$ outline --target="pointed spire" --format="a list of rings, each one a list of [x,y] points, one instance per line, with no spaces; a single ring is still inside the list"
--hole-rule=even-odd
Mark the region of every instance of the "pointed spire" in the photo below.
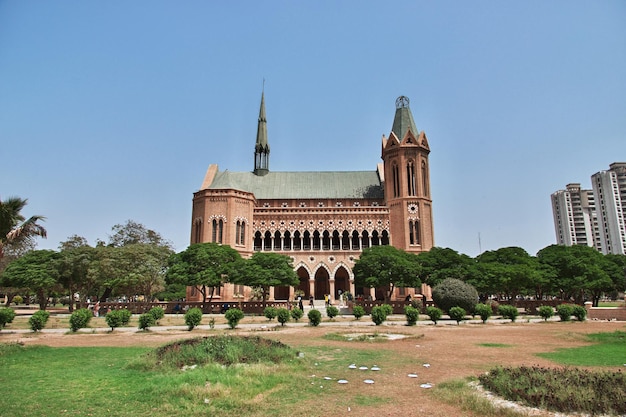
[[[263,89],[259,114],[258,120],[257,135],[255,147],[254,175],[266,175],[269,171],[269,158],[270,148],[268,143],[266,114],[265,110],[264,93],[264,89]]]
[[[419,133],[417,129],[411,112],[409,106],[409,97],[401,96],[396,99],[396,110],[392,128],[392,131],[401,142],[409,129],[412,132],[414,137],[418,137]]]

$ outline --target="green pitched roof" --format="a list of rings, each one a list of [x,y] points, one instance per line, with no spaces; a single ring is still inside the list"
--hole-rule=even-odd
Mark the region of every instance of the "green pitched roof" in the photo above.
[[[258,176],[251,172],[233,172],[226,170],[217,173],[208,189],[236,189],[253,193],[257,199],[320,199],[327,198],[336,199],[349,198],[353,199],[376,198],[383,198],[383,188],[378,175],[376,171],[359,171],[301,172],[271,172],[263,176]]]

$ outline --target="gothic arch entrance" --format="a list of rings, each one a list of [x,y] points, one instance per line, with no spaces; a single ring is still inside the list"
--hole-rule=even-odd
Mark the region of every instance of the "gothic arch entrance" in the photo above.
[[[315,274],[315,287],[314,292],[315,292],[314,296],[316,300],[324,299],[324,295],[330,293],[330,287],[329,276],[328,271],[324,268],[319,268]]]
[[[311,294],[310,293],[310,287],[309,283],[310,277],[308,272],[305,267],[301,267],[297,269],[297,274],[299,278],[300,282],[296,290],[300,290],[304,292],[304,297],[302,298],[308,299]]]
[[[350,292],[350,279],[349,274],[347,270],[344,266],[340,266],[335,273],[335,290],[334,299],[339,299],[340,295],[346,292]]]

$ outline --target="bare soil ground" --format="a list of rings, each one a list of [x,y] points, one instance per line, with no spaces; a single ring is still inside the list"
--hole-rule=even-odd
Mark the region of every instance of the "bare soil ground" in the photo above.
[[[503,324],[421,325],[410,327],[397,323],[377,327],[339,324],[316,327],[287,326],[275,330],[275,324],[234,330],[241,334],[253,334],[277,339],[295,348],[306,346],[324,346],[336,349],[353,348],[389,351],[388,359],[379,364],[381,372],[356,375],[357,370],[338,369],[332,377],[339,378],[344,376],[352,382],[341,387],[337,394],[323,404],[301,404],[302,415],[307,415],[306,410],[314,410],[313,415],[403,416],[412,415],[445,416],[473,416],[455,405],[444,404],[433,397],[432,390],[420,388],[423,383],[437,384],[445,381],[478,375],[496,365],[538,365],[548,367],[558,365],[534,355],[540,352],[549,352],[557,349],[586,345],[585,334],[626,330],[626,322],[614,322],[588,321],[586,322],[509,323]],[[155,328],[149,332],[105,332],[70,334],[61,332],[49,333],[0,333],[0,343],[19,342],[28,345],[40,344],[54,347],[73,346],[158,346],[173,340],[212,334],[221,330],[161,330]],[[323,339],[326,333],[362,333],[371,334],[375,332],[404,334],[410,337],[373,343]],[[363,406],[344,403],[342,392],[353,394],[391,399],[381,407]],[[375,378],[375,384],[370,386],[362,383],[363,378]],[[503,344],[511,347],[484,346],[485,344]],[[417,373],[419,378],[407,378],[408,373]],[[423,363],[431,364],[427,369]]]

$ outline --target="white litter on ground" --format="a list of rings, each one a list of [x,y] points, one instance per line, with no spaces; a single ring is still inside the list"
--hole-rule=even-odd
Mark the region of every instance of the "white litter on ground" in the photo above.
[[[363,381],[364,383],[369,384],[374,384],[374,381],[370,379],[367,379]]]

